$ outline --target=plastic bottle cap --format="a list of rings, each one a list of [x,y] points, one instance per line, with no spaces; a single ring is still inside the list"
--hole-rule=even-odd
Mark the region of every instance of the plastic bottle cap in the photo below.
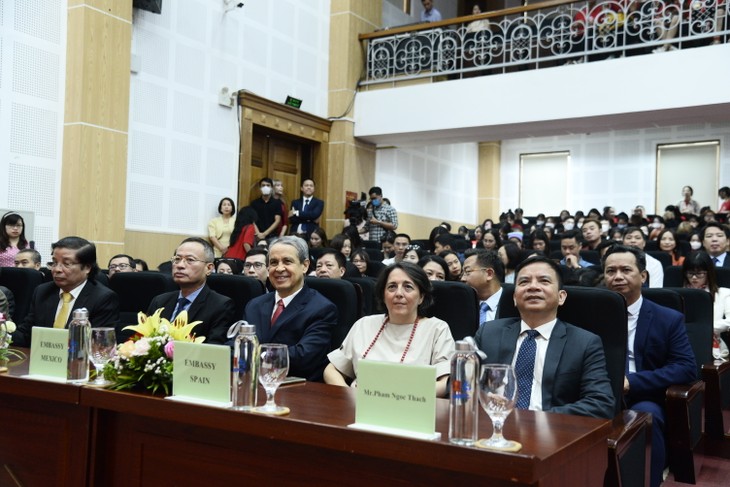
[[[78,308],[73,311],[73,319],[87,319],[88,317],[88,312],[87,308]]]
[[[239,330],[239,334],[254,334],[256,333],[256,329],[255,325],[248,324],[244,324],[240,326]]]
[[[465,341],[461,340],[455,342],[455,350],[458,351],[468,352],[473,351],[471,345]]]

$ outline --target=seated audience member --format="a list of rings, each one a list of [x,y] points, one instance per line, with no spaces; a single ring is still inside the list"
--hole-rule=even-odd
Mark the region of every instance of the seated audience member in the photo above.
[[[317,259],[315,269],[316,273],[316,277],[321,278],[340,279],[344,276],[346,269],[346,261],[344,255],[340,252],[334,249],[324,249]]]
[[[657,239],[660,251],[661,250],[668,253],[671,257],[673,266],[681,266],[685,258],[682,254],[678,240],[675,232],[673,229],[665,228],[659,234]]]
[[[447,276],[449,275],[449,269],[445,260],[439,256],[433,255],[425,255],[418,261],[417,265],[423,269],[430,281],[445,281]]]
[[[282,343],[288,345],[290,364],[289,373],[293,376],[303,377],[308,380],[317,381],[322,379],[322,373],[327,362],[327,354],[331,346],[331,328],[336,325],[338,318],[337,307],[316,291],[306,286],[304,278],[309,265],[308,249],[303,239],[293,236],[286,236],[275,240],[271,244],[269,254],[269,276],[275,291],[253,299],[246,306],[243,319],[256,325],[258,337],[261,343]]]
[[[243,263],[240,259],[226,258],[219,258],[214,260],[215,272],[219,274],[236,275],[241,275],[243,270]]]
[[[108,277],[112,277],[115,273],[132,272],[136,272],[136,268],[133,257],[125,254],[117,254],[110,259],[108,263]]]
[[[514,271],[521,258],[520,248],[512,242],[508,242],[498,249],[498,254],[504,266],[505,275],[504,280],[505,283],[514,283]]]
[[[641,290],[643,282],[647,279],[645,254],[640,248],[616,245],[609,249],[603,259],[604,275],[606,287],[623,295],[626,301],[628,315],[627,374],[624,381],[624,401],[631,410],[652,413],[651,485],[655,487],[661,483],[663,471],[666,465],[664,432],[665,414],[664,407],[666,390],[670,385],[688,383],[696,379],[695,358],[687,337],[683,315],[676,311],[656,304],[642,297]]]
[[[502,240],[498,230],[492,229],[485,232],[481,240],[482,247],[487,250],[492,250],[496,251],[503,245]]]
[[[476,226],[470,234],[471,239],[473,247],[480,245],[484,236],[484,235],[487,230],[485,230],[480,226]]]
[[[434,241],[434,254],[438,255],[442,252],[452,250],[453,239],[450,234],[444,234],[437,237]]]
[[[560,261],[560,265],[564,265],[573,270],[583,268],[591,267],[593,264],[583,259],[580,255],[580,251],[582,247],[581,242],[581,235],[580,231],[574,230],[564,232],[561,236],[561,252],[563,257]]]
[[[596,251],[598,251],[601,258],[603,257],[608,249],[614,245],[622,243],[619,239],[618,241],[614,240],[604,240],[596,249]]]
[[[663,287],[664,272],[662,264],[655,258],[645,253],[646,267],[648,274],[649,287],[654,288],[659,288]],[[628,227],[624,230],[623,237],[623,245],[637,248],[643,251],[646,243],[646,236],[642,230],[636,227]]]
[[[0,286],[0,313],[4,314],[4,319],[8,321],[12,321],[12,317],[14,313],[14,297],[12,293],[8,288],[4,286]]]
[[[595,250],[602,240],[602,234],[601,223],[595,219],[586,219],[583,223],[581,229],[583,237],[583,250]]]
[[[320,227],[316,227],[311,233],[309,239],[309,248],[312,249],[324,248],[328,247],[328,242],[326,232]]]
[[[330,242],[330,247],[336,250],[341,253],[345,258],[347,262],[350,258],[352,250],[352,245],[350,240],[348,236],[343,233],[334,236]]]
[[[560,269],[553,261],[543,256],[534,256],[523,261],[516,269],[514,300],[521,318],[510,318],[482,323],[475,337],[477,346],[486,353],[490,362],[512,364],[518,377],[526,377],[524,381],[518,380],[517,408],[611,419],[614,412],[614,398],[606,370],[606,363],[601,339],[592,333],[557,319],[557,310],[565,301],[567,294],[563,287]]]
[[[172,262],[172,279],[181,290],[166,293],[156,296],[148,307],[147,314],[151,316],[158,308],[163,308],[162,317],[172,321],[181,311],[187,311],[188,322],[201,321],[192,331],[196,336],[204,336],[207,344],[225,344],[228,327],[235,321],[233,300],[210,289],[206,283],[207,277],[214,269],[214,254],[212,246],[207,241],[197,237],[184,239],[176,250]]]
[[[453,251],[447,251],[439,254],[439,257],[443,258],[447,265],[449,270],[449,274],[447,274],[447,280],[452,281],[458,281],[461,279],[462,269],[462,264],[457,253]]]
[[[247,255],[243,267],[245,275],[257,279],[266,287],[268,278],[268,253],[265,249],[257,248],[253,248]]]
[[[419,260],[423,257],[428,253],[421,249],[420,245],[411,244],[407,247],[402,261],[413,263],[414,265],[418,264]]]
[[[146,261],[142,259],[134,259],[135,269],[138,272],[149,271],[149,267]]]
[[[23,249],[18,252],[15,257],[14,262],[15,267],[22,268],[29,268],[37,270],[41,270],[41,255],[37,250],[33,249]]]
[[[714,304],[713,311],[714,333],[714,340],[718,351],[716,359],[727,359],[729,354],[727,346],[719,335],[724,332],[730,330],[730,289],[718,286],[715,267],[707,252],[694,252],[685,258],[682,266],[684,287],[704,290],[710,293]]]
[[[411,239],[409,235],[401,233],[395,236],[393,244],[394,254],[392,258],[383,260],[383,264],[388,265],[395,263],[401,262],[405,254],[407,248],[410,244]]]
[[[475,290],[479,301],[480,323],[493,320],[498,316],[498,306],[502,293],[501,283],[504,279],[504,265],[497,252],[480,249],[473,249],[466,252],[461,280]]]
[[[352,225],[349,225],[344,228],[342,233],[346,235],[346,237],[350,240],[351,248],[352,250],[360,248],[363,246],[362,239],[360,235],[356,226]]]
[[[699,234],[699,238],[702,243],[704,250],[708,253],[716,267],[730,267],[730,259],[728,259],[728,237],[730,234],[726,226],[716,222],[711,222],[706,225]],[[689,243],[692,244],[692,238]]]
[[[367,277],[367,268],[370,261],[369,254],[363,249],[356,249],[351,255],[351,262],[357,270],[359,275],[358,277]]]
[[[386,232],[382,237],[380,241],[381,243],[381,249],[383,256],[382,262],[391,258],[392,258],[394,250],[394,243],[396,234],[393,232]]]
[[[469,241],[469,231],[467,227],[463,225],[459,227],[458,231],[458,235],[464,239]]]
[[[531,245],[532,249],[533,250],[543,255],[547,255],[549,248],[549,240],[547,236],[543,230],[538,229],[533,233]]]
[[[595,266],[591,267],[587,267],[572,270],[564,275],[564,284],[585,287],[597,287],[601,282],[602,278],[602,274],[600,271],[600,267]]]
[[[368,359],[409,364],[435,365],[436,369],[437,385],[437,397],[444,397],[447,392],[447,381],[450,370],[450,357],[454,349],[454,341],[447,323],[436,318],[426,317],[424,312],[433,302],[431,284],[422,268],[408,263],[397,263],[384,270],[376,284],[376,297],[386,310],[386,315],[380,314],[363,317],[354,324],[340,347],[328,354],[329,362],[324,372],[325,383],[346,386],[349,380],[355,387],[359,360]]]
[[[512,231],[508,233],[507,237],[509,242],[514,244],[520,249],[524,248],[523,247],[523,233],[520,231]]]
[[[52,244],[52,261],[51,265],[53,281],[42,284],[34,290],[29,311],[24,320],[13,334],[13,345],[21,347],[30,347],[32,342],[32,327],[36,326],[43,327],[66,328],[72,317],[72,310],[85,307],[89,313],[89,320],[93,327],[115,327],[119,320],[119,300],[117,294],[95,281],[99,271],[94,244],[80,237],[71,236],[63,238]]]
[[[255,210],[251,207],[243,207],[238,211],[230,237],[230,245],[225,253],[225,257],[245,260],[247,254],[251,249],[255,247],[257,214]]]

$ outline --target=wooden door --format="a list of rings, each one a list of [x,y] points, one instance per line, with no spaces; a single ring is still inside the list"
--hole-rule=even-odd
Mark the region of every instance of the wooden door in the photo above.
[[[250,171],[250,177],[251,185],[246,196],[242,201],[252,201],[260,196],[258,183],[261,178],[267,177],[282,180],[284,188],[284,198],[289,208],[292,200],[300,197],[301,178],[309,176],[302,173],[302,164],[303,154],[309,149],[309,145],[278,137],[272,134],[255,131],[252,138],[252,145]]]

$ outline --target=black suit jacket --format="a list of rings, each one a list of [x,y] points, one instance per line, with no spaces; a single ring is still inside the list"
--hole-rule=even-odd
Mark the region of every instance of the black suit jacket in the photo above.
[[[280,343],[288,345],[290,364],[289,375],[302,377],[314,381],[321,381],[324,368],[328,362],[327,355],[331,347],[331,329],[338,323],[338,314],[336,306],[321,294],[305,285],[281,314],[272,328],[270,324],[276,294],[272,292],[258,297],[250,301],[244,310],[244,319],[251,324],[255,325],[260,343]]]
[[[725,268],[730,268],[730,252],[726,252],[722,267]]]
[[[35,289],[32,297],[30,309],[23,322],[13,335],[13,345],[30,347],[32,338],[32,326],[53,327],[57,309],[60,300],[59,289],[54,282],[43,283]],[[92,327],[117,327],[119,320],[119,300],[117,294],[99,283],[86,280],[86,284],[77,298],[72,304],[72,309],[85,308],[89,311],[89,317]],[[67,321],[66,328],[72,319],[72,311]]]
[[[231,299],[212,290],[205,284],[200,293],[187,310],[189,323],[193,321],[202,321],[192,331],[197,336],[204,336],[206,344],[222,344],[226,343],[227,330],[234,321],[234,305]],[[158,308],[164,308],[161,316],[169,320],[174,312],[179,295],[179,291],[173,291],[156,296],[150,304],[147,314],[151,316]]]
[[[542,407],[543,411],[611,419],[614,412],[614,398],[606,369],[605,356],[600,338],[592,333],[564,322],[558,319],[551,334],[545,359],[542,381]],[[488,363],[512,364],[521,324],[520,318],[507,318],[482,323],[475,337],[477,345],[487,354]]]
[[[303,199],[302,197],[292,202],[292,209],[299,211],[299,216],[293,216],[289,219],[291,231],[291,233],[295,233],[298,229],[298,225],[302,225],[306,233],[309,234],[319,226],[316,221],[322,214],[324,206],[324,201],[314,197],[313,196],[305,211],[303,208]]]

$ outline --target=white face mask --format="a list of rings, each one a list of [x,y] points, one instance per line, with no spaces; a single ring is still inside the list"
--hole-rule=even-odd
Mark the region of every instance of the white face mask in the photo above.
[[[574,224],[572,223],[564,223],[564,229],[565,231],[569,231],[574,229]]]
[[[691,241],[690,244],[692,250],[699,250],[701,247],[701,242],[697,241]]]
[[[545,226],[552,229],[555,227],[555,224],[552,222],[547,222],[546,221]]]
[[[655,222],[651,224],[651,227],[657,229],[655,228],[660,228],[661,224],[660,222]]]
[[[260,188],[262,195],[267,196],[271,194],[272,190],[273,189],[269,186],[265,186]]]
[[[609,227],[608,224],[602,224],[601,227],[601,232],[604,233],[608,232],[609,231]]]

